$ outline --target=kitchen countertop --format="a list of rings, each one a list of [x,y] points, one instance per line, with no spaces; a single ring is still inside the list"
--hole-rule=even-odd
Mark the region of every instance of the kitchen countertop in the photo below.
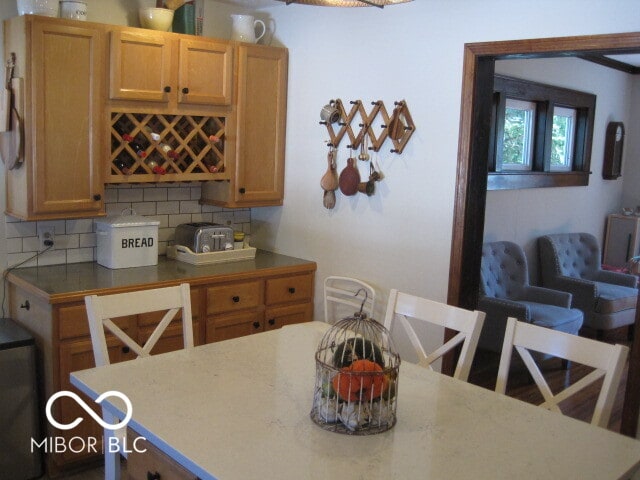
[[[265,275],[283,273],[290,274],[315,271],[316,267],[315,262],[262,250],[257,250],[255,259],[197,266],[160,256],[158,265],[120,269],[110,269],[93,262],[38,267],[20,268],[11,271],[6,277],[9,282],[26,289],[51,303],[67,302],[76,298],[81,301],[85,295],[98,293],[104,291],[125,291],[146,285],[157,286],[175,284],[182,280],[187,280],[192,285],[208,283],[219,276],[229,280],[241,279],[259,273]]]

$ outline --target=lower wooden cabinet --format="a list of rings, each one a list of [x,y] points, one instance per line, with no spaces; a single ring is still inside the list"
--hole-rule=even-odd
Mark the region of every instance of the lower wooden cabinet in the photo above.
[[[282,274],[277,267],[266,273],[245,273],[240,280],[222,276],[190,279],[194,341],[195,345],[224,340],[277,328],[289,324],[311,321],[313,313],[313,288],[315,264],[310,261],[304,274],[292,273],[285,267]],[[50,299],[40,294],[33,288],[20,282],[14,283],[9,276],[11,316],[28,329],[34,335],[43,360],[42,406],[54,392],[65,390],[72,391],[83,397],[69,382],[71,372],[95,367],[92,345],[83,297],[84,292],[71,292],[66,299]],[[103,432],[98,424],[88,418],[73,429],[61,432],[48,424],[46,436],[64,437],[66,445],[73,437],[97,439],[96,451],[56,451],[47,455],[47,469],[50,476],[88,461],[98,461],[101,456]],[[145,343],[165,312],[155,312],[113,319],[115,323],[139,343]],[[162,353],[183,348],[182,321],[174,321],[168,326],[151,354]],[[70,398],[61,397],[53,405],[52,413],[60,423],[69,423],[79,417],[86,418],[86,412]],[[132,360],[136,356],[116,338],[107,334],[111,363]],[[159,478],[196,478],[172,473]],[[100,409],[85,396],[85,401],[100,415]],[[93,292],[99,295],[111,293],[109,289]],[[136,285],[125,290],[136,291]],[[144,476],[131,478],[147,478],[145,469]],[[154,288],[154,284],[143,288]]]
[[[135,448],[127,457],[127,478],[130,480],[147,480],[151,479],[164,480],[196,480],[198,477],[184,468],[176,462],[159,450],[129,427],[127,430],[127,441],[131,445],[135,442]]]

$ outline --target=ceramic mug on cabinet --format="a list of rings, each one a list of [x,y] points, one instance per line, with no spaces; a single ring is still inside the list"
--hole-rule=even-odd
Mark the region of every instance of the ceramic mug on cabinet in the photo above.
[[[266,27],[263,21],[257,20],[252,16],[248,15],[231,14],[232,22],[232,33],[231,40],[240,41],[250,43],[256,43],[266,34]],[[256,37],[256,26],[258,25],[262,26],[262,32]]]

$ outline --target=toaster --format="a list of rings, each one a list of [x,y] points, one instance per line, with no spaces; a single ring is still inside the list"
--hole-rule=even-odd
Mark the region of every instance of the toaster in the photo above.
[[[207,222],[194,222],[177,225],[175,232],[175,244],[185,246],[192,250],[195,253],[203,253],[227,250],[232,250],[234,246],[234,241],[233,230],[229,227],[218,224]]]

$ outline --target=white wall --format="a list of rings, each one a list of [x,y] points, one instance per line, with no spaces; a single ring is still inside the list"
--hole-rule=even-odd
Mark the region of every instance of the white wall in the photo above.
[[[522,0],[419,0],[382,9],[370,8],[344,9],[282,4],[259,13],[276,25],[274,41],[290,48],[285,207],[252,209],[252,239],[261,247],[318,261],[317,286],[329,274],[353,275],[367,280],[379,288],[382,306],[389,288],[395,287],[441,301],[446,297],[454,198],[460,105],[463,46],[467,42],[635,31],[640,30],[636,0],[540,0],[533,2]],[[326,166],[326,130],[318,124],[318,112],[329,99],[338,97],[345,100],[360,99],[366,102],[382,98],[387,104],[405,98],[418,129],[401,156],[388,153],[389,143],[377,159],[386,177],[372,198],[339,196],[335,210],[327,211],[322,205],[322,191],[318,185]],[[89,20],[135,25],[136,2],[126,0],[89,0]],[[205,34],[229,37],[228,14],[240,9],[206,0]],[[0,1],[0,14],[3,19],[16,14],[15,8]],[[348,152],[343,146],[339,154],[339,169],[344,167]],[[319,314],[322,306],[318,295],[315,308]],[[146,6],[155,2],[144,0]]]
[[[620,32],[640,30],[636,0],[610,2],[606,0],[535,1],[416,0],[410,3],[379,9],[343,9],[291,5],[268,10],[277,25],[277,39],[290,49],[289,100],[285,208],[253,209],[252,214],[252,237],[270,249],[318,261],[317,300],[322,279],[331,274],[351,275],[368,280],[381,291],[380,313],[388,290],[394,287],[438,300],[446,300],[455,186],[461,91],[463,45],[468,42]],[[335,210],[324,210],[319,182],[325,167],[325,131],[318,123],[318,112],[329,98],[370,100],[381,99],[388,103],[405,98],[418,129],[402,156],[382,152],[378,160],[386,177],[373,198],[339,196]],[[340,148],[339,169],[344,167],[348,151]],[[321,303],[317,301],[315,310],[320,313]]]
[[[631,125],[629,107],[634,76],[576,58],[513,60],[496,62],[496,73],[590,93],[597,95],[591,161],[592,174],[587,187],[542,188],[488,192],[484,237],[486,242],[504,240],[514,241],[524,248],[527,255],[531,280],[535,284],[537,280],[537,252],[536,239],[543,234],[576,231],[592,233],[604,245],[604,234],[607,214],[620,212],[624,176],[615,180],[603,180],[602,173],[606,127],[610,121],[621,121],[626,125]]]

